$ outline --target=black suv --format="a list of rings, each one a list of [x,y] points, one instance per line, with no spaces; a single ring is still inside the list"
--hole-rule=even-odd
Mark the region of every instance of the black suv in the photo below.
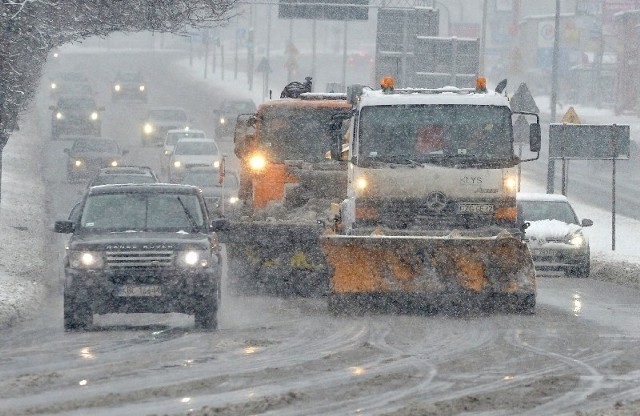
[[[82,95],[78,96],[65,96],[60,98],[55,106],[50,106],[49,109],[52,110],[51,129],[53,139],[57,139],[63,134],[101,136],[101,130],[102,116],[100,113],[104,111],[104,107],[99,107],[93,98],[87,96]]]
[[[201,191],[195,186],[163,184],[127,184],[98,186],[88,189],[69,221],[56,221],[54,230],[58,233],[71,233],[64,260],[65,277],[64,292],[64,326],[66,330],[82,329],[93,325],[93,314],[118,313],[181,313],[194,315],[196,327],[210,330],[217,329],[217,310],[220,297],[221,259],[217,238],[210,221]]]

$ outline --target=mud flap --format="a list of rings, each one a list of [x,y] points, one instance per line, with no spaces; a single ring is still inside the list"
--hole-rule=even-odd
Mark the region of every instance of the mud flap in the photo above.
[[[327,294],[329,285],[329,270],[324,253],[320,250],[319,239],[324,229],[318,224],[282,224],[278,222],[239,222],[231,222],[223,238],[227,248],[228,270],[230,281],[238,292],[246,294],[267,294],[279,296],[322,296]]]
[[[527,246],[519,239],[512,236],[482,237],[373,236],[356,236],[328,235],[321,237],[321,246],[332,269],[329,293],[329,306],[346,304],[345,299],[357,299],[360,304],[372,301],[385,305],[380,299],[401,305],[409,300],[420,309],[462,308],[476,304],[479,308],[493,310],[500,309],[519,310],[529,313],[535,304],[536,279],[533,263]],[[503,308],[505,300],[517,303],[510,308]]]

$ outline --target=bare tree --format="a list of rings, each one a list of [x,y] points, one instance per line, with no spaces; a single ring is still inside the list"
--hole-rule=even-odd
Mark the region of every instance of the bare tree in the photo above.
[[[35,96],[42,70],[49,52],[56,47],[91,36],[105,36],[115,31],[134,32],[148,30],[163,32],[181,33],[188,28],[225,22],[232,18],[236,0],[23,0],[0,0],[0,176],[2,167],[2,150],[7,143],[11,132],[17,129],[19,114]]]

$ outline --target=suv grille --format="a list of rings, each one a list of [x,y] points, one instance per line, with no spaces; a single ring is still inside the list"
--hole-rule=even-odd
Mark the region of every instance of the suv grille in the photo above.
[[[132,250],[130,251],[107,251],[106,254],[107,266],[111,268],[128,268],[151,267],[169,267],[173,265],[173,251],[167,250]]]

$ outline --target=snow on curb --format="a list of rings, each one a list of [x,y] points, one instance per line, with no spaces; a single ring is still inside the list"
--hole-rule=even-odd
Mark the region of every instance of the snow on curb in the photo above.
[[[24,112],[21,122],[23,129],[13,134],[3,152],[0,210],[0,328],[7,327],[29,317],[41,304],[47,292],[47,243],[50,239],[47,223],[46,196],[40,157],[45,149],[38,130],[37,111]]]

